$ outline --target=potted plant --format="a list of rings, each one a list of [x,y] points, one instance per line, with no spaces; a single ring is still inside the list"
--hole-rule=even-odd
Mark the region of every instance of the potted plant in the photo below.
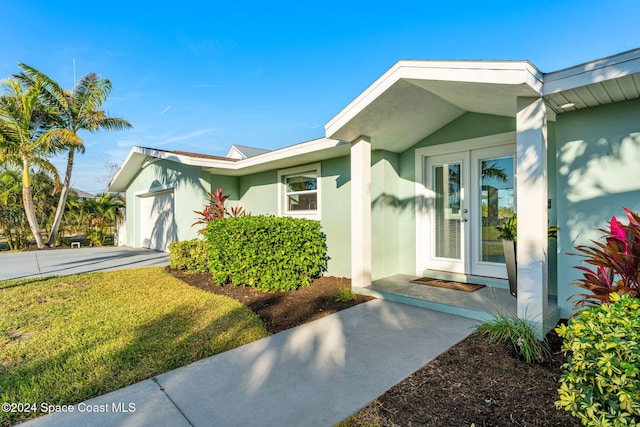
[[[516,259],[517,237],[517,219],[515,216],[504,219],[502,225],[495,227],[499,233],[498,236],[502,241],[510,292],[515,297],[517,297],[517,266]],[[556,238],[559,228],[556,226],[550,226],[548,229],[548,238]]]

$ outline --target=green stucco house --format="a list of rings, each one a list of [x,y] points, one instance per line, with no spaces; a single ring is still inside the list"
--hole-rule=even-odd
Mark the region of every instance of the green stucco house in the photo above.
[[[110,191],[127,191],[126,242],[129,246],[166,250],[168,242],[196,238],[194,210],[202,210],[207,193],[221,187],[233,205],[239,205],[252,213],[312,218],[322,222],[330,255],[328,275],[351,277],[353,289],[380,296],[399,295],[412,300],[409,279],[422,276],[448,278],[487,285],[486,292],[505,293],[514,313],[550,323],[572,313],[568,298],[578,290],[569,284],[581,275],[573,267],[580,259],[567,255],[575,245],[589,243],[612,215],[624,217],[623,206],[640,211],[640,49],[545,74],[528,61],[399,61],[325,125],[326,137],[270,151],[234,145],[226,157],[134,146],[110,186]],[[494,226],[518,213],[518,296],[508,295],[504,257]],[[547,226],[560,226],[557,241],[547,239]]]

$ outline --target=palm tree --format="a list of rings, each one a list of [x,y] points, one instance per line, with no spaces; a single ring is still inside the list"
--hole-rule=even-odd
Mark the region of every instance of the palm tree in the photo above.
[[[99,240],[99,243],[103,243],[104,239],[109,230],[112,226],[115,234],[116,221],[122,217],[123,213],[122,209],[125,203],[122,197],[114,193],[101,193],[96,196],[94,210],[95,208],[95,221],[97,236]]]
[[[18,230],[17,217],[21,216],[19,212],[23,211],[20,201],[21,185],[20,174],[10,169],[0,168],[0,227],[7,239],[10,250],[16,249],[16,241],[13,234],[18,234]]]
[[[53,117],[50,111],[45,108],[40,101],[40,85],[36,84],[24,88],[18,80],[11,79],[4,82],[2,86],[5,94],[0,97],[0,164],[17,166],[22,175],[22,197],[25,214],[38,248],[44,248],[44,244],[41,234],[33,203],[33,194],[31,168],[47,171],[53,176],[57,185],[59,181],[56,168],[49,162],[48,158],[60,150],[61,146],[66,142],[65,134],[59,129],[52,128]]]
[[[56,212],[48,242],[49,246],[54,245],[63,215],[70,186],[75,154],[76,150],[84,154],[85,148],[82,140],[77,133],[82,130],[93,132],[104,130],[117,130],[131,128],[131,124],[123,119],[115,117],[109,117],[101,107],[106,100],[112,89],[112,85],[110,81],[93,73],[83,76],[71,91],[62,89],[59,84],[38,70],[25,64],[19,63],[19,67],[23,69],[23,74],[19,77],[29,84],[40,84],[43,89],[44,101],[57,112],[57,121],[55,126],[67,132],[68,149],[67,163],[65,175]]]

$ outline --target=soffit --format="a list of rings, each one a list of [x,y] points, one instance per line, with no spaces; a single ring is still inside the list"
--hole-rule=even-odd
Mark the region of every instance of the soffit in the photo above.
[[[626,52],[544,75],[543,94],[548,104],[558,113],[609,104],[611,103],[640,98],[640,49]],[[571,103],[575,105],[569,107],[561,108],[561,106]]]
[[[337,115],[326,125],[327,137],[348,141],[353,141],[363,135],[371,138],[373,148],[399,152],[405,150],[466,112],[475,112],[495,115],[516,116],[516,98],[523,96],[539,96],[542,85],[541,74],[529,62],[427,61],[400,61]]]

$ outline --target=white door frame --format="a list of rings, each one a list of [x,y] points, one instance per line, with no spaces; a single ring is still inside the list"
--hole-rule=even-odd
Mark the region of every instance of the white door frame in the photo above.
[[[174,186],[163,186],[161,187],[154,187],[147,191],[142,191],[135,193],[137,200],[137,206],[138,210],[137,215],[137,220],[138,226],[136,232],[137,247],[141,247],[150,248],[144,245],[151,245],[153,239],[146,243],[144,238],[147,231],[152,231],[155,225],[155,224],[148,223],[148,218],[143,217],[145,213],[144,205],[154,197],[164,195],[171,195],[171,210],[172,226],[175,227],[176,194]],[[164,245],[166,247],[159,249],[156,247],[150,249],[168,251],[168,242],[163,241]],[[158,244],[160,242],[155,242],[154,244]]]
[[[468,250],[469,236],[469,224],[467,216],[469,205],[468,191],[470,180],[469,151],[424,157],[424,180],[428,194],[426,203],[430,224],[435,224],[436,218],[436,209],[434,205],[436,193],[432,190],[435,186],[433,168],[437,166],[455,164],[460,164],[460,204],[459,211],[455,213],[444,213],[448,220],[457,220],[459,233],[458,242],[460,255],[460,259],[438,257],[436,251],[436,238],[428,238],[428,260],[430,269],[458,273],[464,273],[469,271],[468,256],[465,256]],[[434,232],[430,225],[429,231]]]
[[[499,134],[453,142],[429,147],[417,148],[415,152],[415,207],[416,241],[416,276],[422,276],[425,270],[432,268],[430,264],[432,235],[432,223],[430,205],[433,195],[427,185],[427,158],[447,154],[468,152],[471,150],[510,145],[515,149],[516,135],[515,131]],[[465,272],[470,274],[472,268],[468,260],[464,266]],[[472,194],[471,196],[470,203],[474,203]]]
[[[470,274],[491,277],[507,279],[506,265],[502,263],[488,262],[481,260],[482,228],[481,195],[482,193],[480,176],[481,172],[479,168],[481,160],[491,158],[513,156],[514,161],[513,168],[513,173],[515,174],[515,144],[510,144],[478,149],[470,151],[472,184],[468,189],[468,194],[470,194],[470,200],[472,219],[470,222],[470,251],[466,253],[469,255],[469,269],[467,270]],[[515,187],[515,175],[512,179]]]

